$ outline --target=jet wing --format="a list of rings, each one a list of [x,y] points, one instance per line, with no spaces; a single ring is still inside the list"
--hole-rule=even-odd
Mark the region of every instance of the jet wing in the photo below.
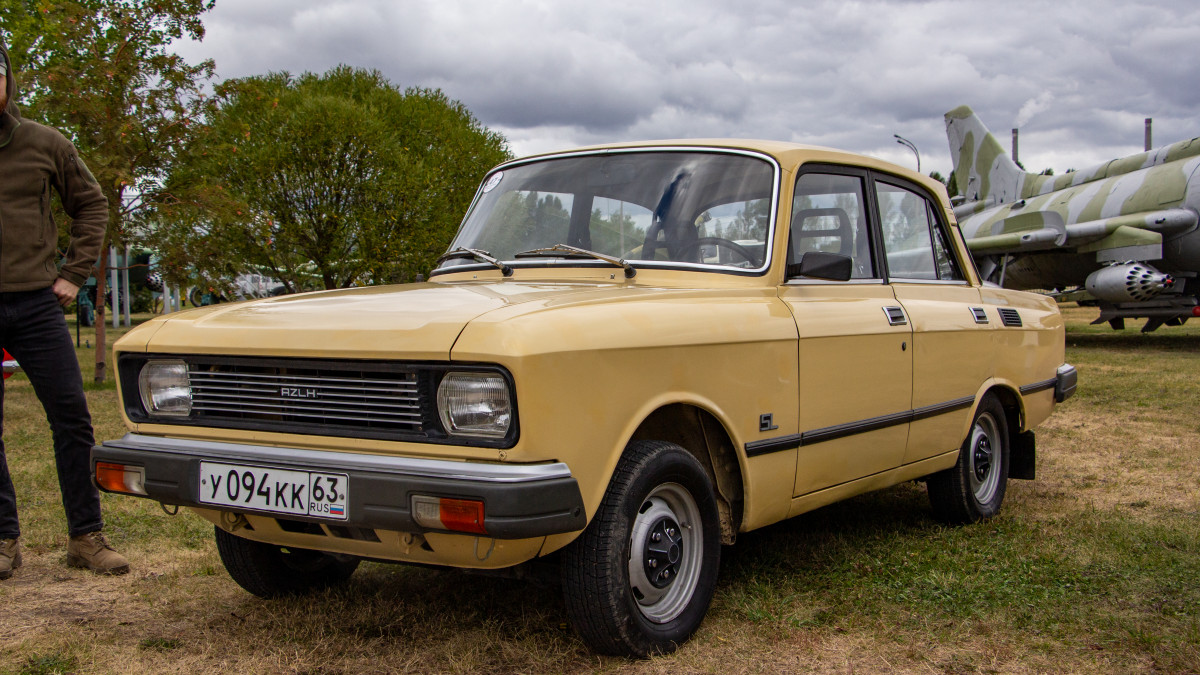
[[[1056,249],[1074,249],[1078,252],[1098,252],[1098,260],[1130,259],[1117,254],[1113,257],[1105,256],[1105,251],[1147,246],[1161,246],[1163,235],[1182,231],[1197,226],[1198,215],[1190,210],[1177,208],[1135,213],[1064,225],[1063,215],[1055,211],[1035,211],[1011,215],[992,224],[990,235],[973,236],[965,242],[974,256],[1038,251]]]
[[[973,236],[965,242],[973,255],[984,255],[1042,250],[1063,247],[1069,238],[1063,216],[1054,211],[1031,211],[1010,216],[995,222],[991,228],[991,234],[982,236]]]

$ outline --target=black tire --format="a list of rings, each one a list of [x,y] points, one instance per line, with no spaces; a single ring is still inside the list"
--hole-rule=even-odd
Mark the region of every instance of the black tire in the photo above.
[[[355,557],[273,545],[244,539],[215,526],[216,545],[221,559],[230,576],[245,590],[261,598],[269,598],[307,593],[344,582],[352,575],[360,561]]]
[[[1010,464],[1009,430],[1004,409],[996,397],[988,393],[982,400],[977,409],[968,434],[961,447],[957,463],[954,467],[930,476],[927,482],[927,489],[935,517],[941,521],[953,524],[967,524],[990,518],[998,513],[1005,495]]]
[[[718,512],[711,480],[699,462],[682,448],[669,442],[640,441],[629,444],[619,463],[597,513],[582,535],[564,551],[561,569],[568,618],[575,631],[596,652],[617,656],[640,657],[673,652],[700,626],[711,600],[719,571],[720,551]]]

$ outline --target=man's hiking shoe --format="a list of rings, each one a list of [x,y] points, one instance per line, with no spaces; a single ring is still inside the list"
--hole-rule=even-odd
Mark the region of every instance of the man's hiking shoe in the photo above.
[[[70,538],[67,548],[67,563],[73,567],[86,568],[96,573],[116,575],[127,573],[129,569],[129,563],[124,557],[115,551],[100,531],[98,531]]]
[[[21,551],[21,547],[18,539],[0,539],[0,580],[7,579],[12,576],[14,570],[20,567],[22,563]]]

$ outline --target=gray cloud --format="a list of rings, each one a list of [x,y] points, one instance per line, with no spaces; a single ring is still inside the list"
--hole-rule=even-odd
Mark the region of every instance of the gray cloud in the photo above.
[[[1013,124],[1021,125],[1021,158],[1028,168],[1078,168],[1141,150],[1142,119],[1154,116],[1156,144],[1200,136],[1200,62],[1190,57],[1200,33],[1200,8],[1172,1],[1067,0],[1062,2],[959,0],[748,0],[736,5],[715,0],[583,3],[495,0],[486,3],[367,0],[220,0],[205,22],[208,33],[204,43],[178,46],[187,59],[215,58],[220,77],[238,77],[280,70],[321,72],[340,63],[377,69],[399,86],[437,87],[467,105],[484,123],[505,133],[518,154],[614,140],[711,136],[779,138],[864,152],[911,167],[915,158],[891,136],[900,133],[921,148],[923,170],[951,170],[941,114],[961,104],[971,105],[1006,145]]]

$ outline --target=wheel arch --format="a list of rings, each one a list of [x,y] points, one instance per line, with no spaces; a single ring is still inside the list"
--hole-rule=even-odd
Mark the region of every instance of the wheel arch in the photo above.
[[[1006,422],[1010,438],[1015,438],[1025,427],[1026,416],[1023,399],[1018,389],[1008,384],[994,381],[991,386],[986,388],[977,398],[976,409],[985,395],[992,394],[998,399],[1005,413]]]
[[[680,446],[695,457],[706,470],[715,487],[720,518],[720,531],[722,544],[732,544],[742,523],[745,501],[743,468],[733,438],[728,429],[716,415],[702,407],[689,403],[678,402],[661,406],[646,416],[628,440],[653,440],[670,442]]]
[[[1023,398],[1018,389],[1008,386],[997,385],[987,391],[997,398],[1005,414],[1010,455],[1008,470],[1009,478],[1031,480],[1036,477],[1036,449],[1033,432],[1028,430],[1028,421]]]

